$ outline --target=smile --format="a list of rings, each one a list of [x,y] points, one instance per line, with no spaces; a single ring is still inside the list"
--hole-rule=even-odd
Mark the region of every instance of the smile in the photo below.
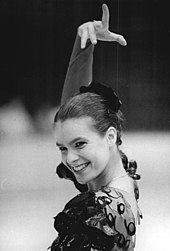
[[[80,165],[75,166],[71,166],[71,167],[75,173],[78,172],[79,172],[83,170],[88,166],[90,162],[85,163]]]

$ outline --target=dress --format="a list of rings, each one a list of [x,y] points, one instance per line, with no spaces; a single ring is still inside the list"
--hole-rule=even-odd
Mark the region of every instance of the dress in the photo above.
[[[66,204],[62,212],[58,213],[55,218],[54,225],[58,235],[50,247],[51,251],[125,251],[123,250],[133,251],[135,246],[135,240],[136,226],[140,221],[141,214],[137,203],[138,197],[138,190],[136,181],[134,181],[134,189],[136,200],[134,198],[136,209],[136,215],[134,216],[131,206],[124,195],[124,191],[118,188],[110,187],[104,187],[97,192],[84,192],[77,195]],[[86,49],[81,50],[80,45],[80,39],[77,35],[67,72],[63,90],[61,103],[63,103],[78,90],[80,86],[89,84],[92,80],[92,73],[93,53],[94,47],[91,43],[87,43]]]
[[[51,251],[88,251],[98,250],[99,251],[133,251],[135,246],[136,221],[131,209],[131,206],[125,198],[121,190],[113,187],[103,187],[99,192],[87,192],[79,194],[67,203],[63,211],[61,212],[55,217],[54,226],[58,232],[58,236],[51,246]],[[140,211],[138,211],[138,221],[140,221]]]

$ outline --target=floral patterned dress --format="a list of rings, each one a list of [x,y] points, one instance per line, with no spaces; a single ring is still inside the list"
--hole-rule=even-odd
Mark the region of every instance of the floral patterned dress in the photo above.
[[[136,220],[130,205],[125,198],[121,190],[116,188],[108,187],[104,187],[96,193],[90,192],[81,193],[69,201],[66,205],[63,211],[58,214],[55,218],[54,226],[58,233],[58,235],[51,247],[51,251],[95,251],[125,251],[123,250],[133,251],[135,246]],[[141,216],[138,210],[138,223]]]

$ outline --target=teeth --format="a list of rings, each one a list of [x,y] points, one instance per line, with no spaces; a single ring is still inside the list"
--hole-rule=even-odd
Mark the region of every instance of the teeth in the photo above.
[[[80,171],[87,167],[88,165],[88,163],[84,163],[86,164],[77,165],[79,166],[72,167],[75,172]]]

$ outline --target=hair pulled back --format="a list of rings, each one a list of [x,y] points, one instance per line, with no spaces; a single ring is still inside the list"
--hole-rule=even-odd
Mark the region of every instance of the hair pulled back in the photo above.
[[[121,145],[122,142],[121,137],[121,133],[124,119],[121,111],[115,112],[110,109],[104,104],[105,100],[99,95],[94,93],[86,92],[87,93],[78,94],[74,96],[70,99],[63,105],[60,108],[55,117],[54,122],[60,121],[62,122],[68,119],[72,119],[84,117],[91,117],[94,123],[93,125],[96,130],[101,136],[105,134],[108,128],[112,126],[117,130],[117,145]]]

